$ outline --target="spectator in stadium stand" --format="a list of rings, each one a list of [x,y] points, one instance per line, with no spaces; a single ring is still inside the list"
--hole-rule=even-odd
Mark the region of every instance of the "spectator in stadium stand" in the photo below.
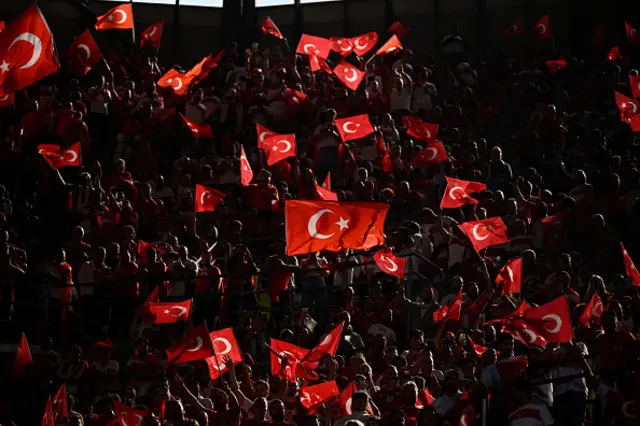
[[[622,59],[595,47],[578,58],[559,58],[541,45],[554,42],[548,15],[529,28],[536,40],[523,42],[520,52],[477,56],[458,25],[442,40],[443,56],[420,56],[410,31],[397,21],[388,31],[345,38],[304,40],[293,54],[270,17],[261,25],[265,36],[247,48],[234,43],[194,64],[162,64],[157,57],[163,38],[153,25],[142,34],[140,47],[124,48],[111,29],[134,29],[135,4],[118,5],[98,19],[99,43],[71,44],[66,62],[57,60],[46,19],[63,20],[62,16],[45,16],[33,5],[0,33],[3,79],[0,83],[0,311],[2,343],[18,343],[10,361],[3,357],[0,425],[177,426],[381,426],[637,426],[640,413],[640,345],[640,275],[632,261],[640,259],[640,137],[640,79],[637,71],[640,37],[628,21]],[[10,62],[16,58],[27,27],[44,42],[29,71]],[[526,35],[524,19],[516,18],[505,33],[508,38]]]

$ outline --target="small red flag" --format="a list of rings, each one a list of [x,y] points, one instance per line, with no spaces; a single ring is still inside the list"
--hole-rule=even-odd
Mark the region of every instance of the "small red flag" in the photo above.
[[[402,257],[396,257],[392,252],[392,248],[388,247],[380,250],[375,253],[373,257],[376,264],[382,271],[390,275],[400,278],[404,277],[405,273],[406,259]]]
[[[554,74],[565,68],[569,65],[565,58],[559,58],[561,59],[553,60],[548,60],[545,62],[550,73]]]
[[[75,72],[84,77],[95,65],[99,63],[102,58],[102,54],[99,48],[88,29],[87,28],[70,46],[68,52],[68,58],[71,65]]]
[[[506,36],[515,37],[523,36],[526,34],[524,20],[522,16],[518,16],[514,22],[507,27],[504,32]]]
[[[458,226],[461,231],[468,237],[477,253],[488,246],[503,244],[509,241],[507,234],[507,228],[501,217],[493,217],[477,221],[466,222]]]
[[[495,280],[496,284],[502,284],[501,290],[502,294],[509,295],[521,292],[522,264],[522,259],[520,258],[509,260],[500,271]]]
[[[600,318],[604,310],[604,307],[601,299],[597,292],[594,292],[588,304],[586,305],[584,310],[580,317],[580,325],[588,327],[592,324],[589,323],[593,320],[596,325],[600,325]]]
[[[205,322],[189,332],[181,341],[173,345],[166,350],[169,363],[183,363],[203,359],[214,356],[213,346]]]
[[[273,136],[277,136],[279,134],[257,123],[256,126],[256,130],[258,139],[257,144],[259,149],[265,150],[267,149],[265,145],[265,140]]]
[[[376,53],[376,56],[389,54],[394,53],[401,51],[403,47],[397,35],[394,34]]]
[[[442,306],[434,311],[433,315],[433,319],[435,323],[439,323],[445,320],[458,320],[460,319],[462,303],[462,287],[456,296],[455,300],[451,304]]]
[[[287,158],[296,156],[297,145],[295,138],[295,134],[283,134],[281,135],[271,136],[264,141],[263,144],[267,164],[271,166]]]
[[[468,204],[478,204],[478,201],[470,196],[471,193],[478,193],[487,189],[486,185],[484,183],[462,180],[449,177],[446,177],[447,183],[440,206],[442,208],[456,208]]]
[[[313,54],[322,58],[326,60],[329,55],[332,47],[332,41],[324,38],[310,35],[306,34],[303,34],[296,49],[296,53],[302,55],[309,55]]]
[[[243,186],[248,186],[253,178],[253,172],[250,165],[248,160],[243,146],[241,144],[240,163],[240,181]]]
[[[25,368],[28,365],[33,364],[33,361],[29,346],[26,337],[24,333],[22,333],[17,349],[16,354],[14,361],[13,371],[14,377],[18,378],[22,376]]]
[[[118,5],[110,10],[105,14],[97,18],[97,22],[95,25],[96,30],[130,29],[134,29],[134,22],[132,4],[128,3],[126,4]]]
[[[268,16],[267,16],[264,21],[261,27],[263,33],[269,35],[275,36],[275,37],[280,39],[284,39],[284,38],[280,31],[272,19]]]
[[[301,404],[311,413],[315,412],[318,408],[326,403],[334,397],[340,394],[338,387],[335,380],[330,381],[311,386],[305,386],[300,388],[299,393]]]
[[[68,417],[68,410],[67,399],[66,384],[62,384],[61,386],[53,398],[52,403],[52,410],[55,424]]]
[[[625,31],[627,38],[630,43],[640,45],[640,35],[637,30],[628,23],[625,20]]]
[[[175,94],[180,95],[185,95],[187,92],[193,78],[192,76],[189,76],[185,73],[179,72],[174,69],[169,69],[157,82],[157,86],[164,88],[171,88]]]
[[[535,30],[537,35],[540,40],[548,40],[553,38],[553,36],[550,25],[549,20],[549,16],[545,15],[537,22],[535,26]]]
[[[363,115],[353,116],[342,119],[336,119],[335,121],[337,129],[343,141],[345,142],[358,139],[363,138],[374,132],[374,129],[369,119],[368,115],[364,114]]]
[[[391,24],[389,28],[387,30],[388,33],[393,33],[398,35],[398,37],[402,38],[406,35],[407,35],[410,30],[408,28],[404,27],[402,23],[399,21],[395,21],[395,22]]]
[[[211,212],[215,210],[216,205],[222,201],[226,195],[218,190],[202,185],[197,184],[195,188],[195,212],[199,213],[202,212]]]
[[[406,128],[407,134],[415,138],[428,142],[432,142],[436,139],[438,131],[439,125],[425,122],[417,118],[408,116],[403,116],[403,122]]]
[[[326,357],[334,357],[337,351],[341,339],[344,326],[344,322],[342,322],[329,332],[301,361],[302,364],[310,370],[314,370],[320,361]]]
[[[160,44],[163,32],[164,22],[162,21],[153,24],[144,31],[142,32],[141,37],[140,46],[145,47],[152,47],[157,49],[160,48]]]
[[[631,91],[632,91],[632,95],[635,99],[640,98],[640,77],[633,75],[629,75]]]
[[[42,422],[42,426],[54,426],[54,420],[52,402],[51,396],[49,396],[46,404],[43,416]]]
[[[224,359],[227,355],[233,362],[236,365],[244,361],[243,356],[232,328],[226,328],[220,330],[214,331],[210,333],[210,338],[214,349],[215,355],[206,359],[209,370],[211,380],[215,380],[228,371],[224,363]]]
[[[166,324],[175,323],[181,321],[186,321],[191,315],[192,303],[192,299],[184,301],[174,302],[150,303],[146,305],[149,315],[149,319],[152,324]]]
[[[353,38],[349,39],[353,52],[358,56],[362,56],[369,52],[370,50],[374,48],[378,41],[378,36],[376,32],[370,32]]]
[[[419,167],[427,166],[431,165],[440,164],[448,160],[448,157],[444,145],[439,141],[435,141],[433,144],[429,144],[416,155],[411,161],[414,166]]]
[[[623,58],[621,54],[620,50],[618,46],[613,46],[615,47],[612,47],[607,56],[608,60],[613,61],[621,60]]]
[[[640,274],[637,269],[627,251],[622,243],[620,244],[622,251],[626,274],[630,279],[633,286],[640,286]]]
[[[524,321],[548,341],[558,343],[565,343],[573,340],[573,334],[568,299],[564,295],[559,298],[538,307],[534,307],[527,309],[524,313]]]
[[[356,91],[365,77],[366,73],[360,70],[351,64],[347,62],[343,61],[336,66],[333,70],[333,72],[344,85],[352,91]]]
[[[195,122],[190,120],[181,113],[180,116],[195,138],[213,138],[213,134],[209,125],[207,124],[199,124]]]

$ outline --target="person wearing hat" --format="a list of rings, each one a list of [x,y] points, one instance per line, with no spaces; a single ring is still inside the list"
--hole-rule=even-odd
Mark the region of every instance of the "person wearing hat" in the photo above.
[[[362,390],[358,390],[352,394],[351,399],[351,408],[352,412],[350,415],[344,416],[337,421],[333,426],[344,426],[350,421],[356,420],[365,423],[367,422],[367,420],[374,417],[373,415],[367,412],[367,408],[369,404],[369,395],[366,391]]]

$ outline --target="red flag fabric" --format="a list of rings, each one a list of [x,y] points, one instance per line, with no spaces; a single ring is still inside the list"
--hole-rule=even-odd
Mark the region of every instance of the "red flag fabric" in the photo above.
[[[445,190],[440,204],[441,208],[456,208],[468,204],[478,204],[478,201],[470,196],[471,193],[478,193],[487,189],[486,185],[484,183],[462,180],[449,177],[446,177],[447,182],[447,186]]]
[[[368,115],[364,114],[363,115],[353,116],[342,119],[336,119],[335,121],[337,129],[343,141],[345,142],[358,139],[363,138],[374,132],[374,129],[369,119]]]
[[[356,91],[360,85],[364,78],[366,74],[364,71],[361,71],[350,63],[343,61],[336,66],[333,70],[333,72],[344,85],[351,90]]]
[[[416,408],[421,409],[428,407],[432,404],[435,399],[432,395],[429,389],[430,388],[426,388],[424,389],[418,393],[418,397],[416,403]]]
[[[628,23],[625,20],[625,31],[627,38],[627,39],[630,43],[640,45],[640,35],[637,30]]]
[[[353,38],[349,39],[353,52],[358,56],[362,56],[369,52],[370,50],[374,48],[378,41],[378,36],[376,32],[369,32]]]
[[[0,32],[4,30],[5,29],[5,25],[6,26],[4,21],[0,21]]]
[[[142,426],[144,423],[144,418],[150,415],[151,411],[146,410],[142,410],[130,407],[115,400],[112,400],[117,421],[120,426]]]
[[[524,320],[543,337],[550,342],[561,343],[565,343],[573,340],[573,334],[568,300],[566,296],[561,297],[538,307],[534,307],[527,309],[524,313]]]
[[[545,62],[550,73],[554,74],[565,68],[569,65],[565,58],[561,57],[560,59],[554,60],[548,60]]]
[[[514,37],[518,37],[526,35],[524,20],[522,16],[518,16],[514,22],[507,27],[504,32],[506,36]]]
[[[314,54],[326,60],[330,53],[331,49],[333,43],[329,40],[324,38],[310,35],[304,33],[301,38],[297,47],[296,53],[303,55],[309,55]]]
[[[193,78],[193,76],[189,76],[185,73],[181,73],[174,69],[170,69],[157,81],[157,85],[163,88],[167,88],[171,87],[174,93],[181,96],[186,94]]]
[[[322,187],[322,186],[318,185],[316,181],[315,186],[315,200],[326,201],[338,201],[338,197],[337,193],[331,191]]]
[[[214,349],[215,355],[206,359],[211,379],[214,380],[227,372],[226,366],[224,363],[224,359],[227,355],[233,362],[236,365],[244,361],[243,356],[232,328],[226,328],[220,330],[214,331],[210,333],[210,338]]]
[[[437,124],[427,123],[417,118],[409,116],[403,116],[403,122],[406,128],[407,134],[415,138],[428,142],[432,142],[436,139],[439,126]]]
[[[353,414],[352,405],[352,397],[354,393],[358,390],[356,383],[352,382],[344,389],[337,399],[335,403],[339,413],[339,417],[347,416]],[[373,410],[370,404],[368,404],[366,410],[367,414],[373,414]]]
[[[141,33],[140,47],[153,47],[159,50],[163,31],[164,23],[165,22],[161,21],[153,24]]]
[[[349,54],[353,52],[353,44],[350,38],[340,37],[331,37],[329,41],[332,41],[332,50],[338,53],[344,57],[348,56]]]
[[[61,146],[49,144],[43,144],[38,146],[38,151],[49,164],[56,170],[66,166],[80,167],[82,163],[81,150],[81,143],[77,142],[61,152],[60,147]]]
[[[15,94],[11,93],[13,94],[5,94],[1,96],[0,97],[0,108],[4,108],[6,107],[13,106],[15,103]]]
[[[395,22],[391,24],[387,30],[387,32],[397,34],[399,38],[403,38],[410,31],[408,28],[404,27],[402,23],[399,21],[395,21]]]
[[[333,71],[329,65],[326,60],[314,54],[309,54],[309,61],[312,72],[316,72],[321,70],[326,72],[328,74],[332,75]]]
[[[500,217],[493,217],[477,221],[466,222],[458,226],[463,233],[468,237],[477,253],[488,246],[502,244],[509,241],[507,234],[507,228],[503,221]]]
[[[202,125],[190,120],[182,114],[180,116],[195,138],[202,138],[200,137],[209,138],[213,138],[213,134],[209,125],[205,124]]]
[[[181,341],[173,345],[166,350],[169,363],[183,363],[203,359],[214,356],[213,347],[205,322],[189,332]]]
[[[341,339],[344,326],[344,322],[342,322],[328,333],[301,361],[301,364],[305,365],[310,370],[314,370],[320,361],[326,357],[334,357],[337,351]]]
[[[622,59],[622,56],[620,50],[618,46],[613,46],[607,55],[608,60],[612,61],[616,61]]]
[[[113,8],[103,15],[98,17],[97,23],[95,25],[96,30],[130,29],[134,28],[133,8],[131,3],[128,3],[120,5]]]
[[[589,327],[592,320],[596,325],[600,325],[600,318],[604,310],[602,300],[598,294],[595,291],[580,317],[580,323],[582,326]]]
[[[632,96],[637,99],[638,98],[640,98],[640,77],[634,75],[630,75],[629,77],[630,83],[630,87],[632,92]]]
[[[256,124],[256,131],[258,139],[257,144],[259,149],[266,150],[267,148],[265,145],[265,140],[273,136],[278,136],[279,134],[259,124]]]
[[[336,252],[349,248],[366,250],[372,247],[384,244],[384,224],[389,206],[383,203],[363,202],[337,202],[286,200],[285,205],[285,219],[287,250],[287,255],[303,254],[325,250]]]
[[[622,243],[620,243],[624,261],[626,274],[630,279],[633,286],[640,286],[640,274],[637,269],[627,251]]]
[[[191,315],[192,305],[192,299],[188,299],[190,300],[174,302],[150,303],[146,305],[148,309],[149,319],[152,324],[166,324],[175,323],[181,321],[185,321],[189,319]]]
[[[76,73],[84,77],[95,65],[99,63],[102,58],[102,54],[99,48],[88,29],[87,29],[70,45],[68,53],[69,62]]]
[[[296,156],[297,146],[295,136],[295,134],[283,134],[281,135],[271,136],[264,141],[263,144],[267,164],[271,166],[287,158]]]
[[[300,387],[299,394],[301,404],[311,413],[315,412],[318,408],[326,403],[334,397],[340,394],[338,387],[335,380],[330,381],[311,386]]]
[[[433,319],[435,323],[439,323],[445,320],[460,320],[462,301],[462,288],[461,288],[452,303],[447,305],[442,306],[434,311],[433,315]]]
[[[253,178],[253,172],[250,165],[248,160],[243,146],[241,144],[240,162],[239,160],[240,166],[240,181],[243,186],[248,186]]]
[[[469,337],[468,336],[467,340],[469,343],[474,352],[478,358],[481,358],[484,353],[488,348],[482,345],[476,343]]]
[[[46,404],[43,416],[42,422],[42,426],[53,426],[55,425],[54,420],[51,395],[49,396]]]
[[[621,121],[625,122],[629,122],[629,120],[639,114],[640,114],[640,103],[618,92],[615,92],[615,98],[616,104],[620,112],[620,117]]]
[[[273,301],[278,302],[279,300],[279,295],[284,291],[288,289],[290,282],[293,273],[286,269],[279,269],[275,268],[271,272],[269,276],[269,291],[268,289],[269,296]]]
[[[549,20],[549,16],[545,15],[537,22],[535,26],[535,30],[537,37],[541,40],[548,40],[553,38],[553,36],[550,25]]]
[[[21,377],[23,373],[26,366],[32,364],[33,362],[32,356],[30,350],[26,337],[24,333],[22,333],[17,349],[16,354],[14,361],[13,371],[14,377]]]
[[[0,95],[11,94],[30,86],[45,77],[58,71],[59,65],[54,48],[53,37],[45,20],[39,8],[34,4],[0,33],[0,74]]]
[[[508,261],[500,271],[495,280],[496,284],[502,284],[501,289],[502,294],[509,295],[521,292],[522,264],[522,258],[516,258]]]
[[[528,347],[536,346],[547,347],[548,342],[541,334],[523,320],[517,319],[508,319],[503,331],[509,333],[517,340]]]
[[[448,156],[445,148],[441,141],[436,141],[433,143],[429,144],[416,155],[411,161],[414,166],[419,167],[427,166],[431,165],[440,164],[448,160]]]
[[[206,78],[210,73],[212,71],[218,67],[218,63],[220,59],[224,53],[224,50],[221,50],[214,56],[209,55],[204,57],[203,59],[185,74],[185,78],[190,81],[195,85]]]
[[[52,400],[52,411],[54,419],[54,423],[59,423],[64,419],[68,417],[68,410],[67,399],[66,384],[62,384],[59,389],[56,393]]]
[[[284,39],[284,38],[280,31],[272,19],[268,16],[267,16],[264,21],[261,27],[261,29],[264,34],[271,35],[275,37],[280,39]]]
[[[394,34],[384,45],[379,48],[375,55],[377,56],[382,55],[390,54],[400,52],[403,48],[403,47],[397,35]]]
[[[199,213],[202,212],[210,212],[215,211],[216,205],[220,203],[226,195],[218,190],[202,185],[197,184],[195,188],[195,212]]]
[[[299,362],[308,354],[309,350],[297,346],[286,342],[274,339],[271,339],[271,351],[270,355],[271,371],[271,375],[275,377],[280,377],[292,383],[296,381],[297,377],[300,377],[303,372],[301,367],[299,366]]]
[[[395,276],[399,278],[403,278],[405,274],[406,258],[400,257],[396,257],[392,252],[392,248],[388,247],[380,250],[375,253],[373,257],[376,264],[382,271],[390,275]]]

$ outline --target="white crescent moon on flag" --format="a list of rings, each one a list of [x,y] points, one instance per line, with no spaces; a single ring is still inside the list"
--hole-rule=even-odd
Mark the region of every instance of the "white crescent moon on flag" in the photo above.
[[[537,335],[531,330],[524,328],[526,329],[522,329],[522,332],[528,336],[528,343],[531,344],[535,343],[535,342],[537,339]]]
[[[478,228],[482,225],[478,224],[472,228],[472,234],[475,239],[479,241],[482,241],[489,237],[489,233],[483,236],[480,236],[478,232]]]
[[[218,352],[217,351],[217,355],[225,355],[229,353],[232,349],[232,346],[229,341],[225,338],[218,337],[218,338],[213,339],[212,343],[214,343],[218,341],[222,342],[225,346],[225,347],[224,351]]]
[[[315,45],[313,44],[305,44],[303,47],[303,51],[308,54],[310,53],[314,53],[315,55],[319,55],[319,51]],[[314,52],[310,52],[309,49],[310,47],[314,49],[316,51]]]
[[[513,33],[517,32],[518,28],[518,26],[514,24],[511,25],[512,32],[515,32]]]
[[[327,213],[334,213],[328,209],[321,209],[310,217],[307,228],[308,232],[312,238],[321,239],[327,239],[332,237],[335,233],[327,234],[322,234],[318,232],[317,227],[317,223],[322,216]]]
[[[30,33],[23,33],[16,37],[13,41],[9,46],[8,51],[15,44],[20,41],[25,41],[33,45],[33,49],[32,56],[28,62],[19,69],[26,69],[31,67],[37,63],[40,58],[42,51],[42,43],[39,37],[34,34]]]
[[[149,38],[155,35],[157,31],[158,26],[154,25],[151,32],[146,36]]]
[[[514,278],[512,268],[511,270],[510,266],[506,266],[507,272],[510,282],[514,282]]]
[[[386,266],[390,272],[395,272],[399,269],[397,264],[391,259],[386,257],[383,255],[381,255],[380,258],[382,261],[387,263]]]
[[[345,410],[349,416],[350,415],[352,414],[352,397],[351,397],[346,401],[345,406]]]
[[[460,419],[460,425],[463,426],[468,426],[467,421],[467,414],[463,414]]]
[[[630,105],[632,107],[632,111],[634,114],[637,113],[637,104],[636,106],[635,102],[630,102],[625,104],[625,109],[626,107],[626,105]]]
[[[345,70],[344,76],[345,80],[349,81],[350,82],[354,82],[356,81],[358,77],[357,73],[355,69],[352,68],[350,69]],[[351,77],[350,77],[347,75],[350,70],[352,72]]]
[[[89,60],[91,57],[91,51],[89,47],[85,44],[79,44],[77,47],[77,49],[83,51],[85,54],[85,61]]]
[[[345,40],[341,39],[337,41],[337,43],[340,47],[341,51],[346,52],[353,50],[352,49],[352,45],[351,47],[350,43],[346,42],[346,49],[343,44],[344,42],[345,44]]]
[[[168,83],[173,87],[174,91],[178,91],[182,89],[183,87],[183,83],[181,78],[177,77],[174,79],[172,78],[168,80]],[[175,86],[173,85],[173,81],[177,81],[179,85]]]
[[[187,351],[192,352],[196,352],[202,348],[203,344],[203,340],[199,335],[196,339],[196,344],[195,348],[191,349],[187,349]]]
[[[263,131],[260,135],[260,142],[263,142],[266,137],[271,136],[275,136],[275,134],[271,132],[265,131]]]
[[[289,141],[285,140],[280,140],[274,145],[272,149],[281,153],[285,153],[290,151],[292,147],[292,145]],[[287,149],[282,150],[278,148],[278,144],[279,146],[280,144],[284,144],[286,148]]]
[[[0,102],[8,100],[9,96],[8,94],[6,95],[5,95],[0,98]]]
[[[626,418],[632,419],[637,418],[637,415],[629,414],[627,410],[627,406],[630,404],[633,404],[633,401],[628,401],[623,404],[622,403],[621,411],[625,417]]]
[[[114,24],[120,25],[121,24],[125,23],[128,17],[127,13],[124,11],[120,9],[116,9],[114,12],[114,16],[116,13],[120,13],[121,15],[121,19],[119,20],[114,20]]]
[[[540,29],[540,33],[543,34],[545,34],[547,30],[547,28],[545,24],[538,24],[537,27],[538,28]]]
[[[211,192],[209,191],[204,191],[201,195],[200,200],[200,204],[205,204],[205,199],[211,197]]]
[[[543,320],[550,319],[554,321],[555,323],[555,327],[551,328],[544,327],[548,332],[553,333],[558,333],[560,330],[562,326],[562,321],[560,317],[556,314],[548,314],[542,317]]]
[[[592,309],[592,314],[593,316],[600,317],[602,312],[602,309],[603,307],[601,302],[597,302]]]
[[[426,151],[428,151],[432,153],[433,154],[428,157],[427,156],[427,160],[431,160],[435,159],[438,153],[437,149],[433,147],[428,147],[430,148],[426,148]]]
[[[71,159],[67,161],[71,162],[75,162],[78,158],[78,154],[74,151],[75,150],[69,149],[65,151],[64,151],[62,156],[64,160],[64,156],[68,153],[71,154]]]
[[[346,133],[352,134],[357,132],[357,127],[356,130],[351,130],[349,127],[349,126],[354,124],[353,122],[349,121],[347,122],[345,122],[342,127],[343,131]]]
[[[179,313],[177,314],[171,314],[175,317],[180,317],[186,314],[187,310],[185,307],[176,305],[177,306],[173,306],[169,309],[175,309],[179,310]]]
[[[355,47],[359,50],[363,50],[367,48],[368,46],[368,40],[367,42],[364,46],[360,44],[360,41],[365,37],[358,37],[355,42]]]
[[[454,200],[457,200],[462,199],[467,197],[467,195],[463,188],[459,186],[456,186],[450,189],[448,193],[450,198]],[[455,196],[456,189],[462,192],[462,194],[458,197]]]

